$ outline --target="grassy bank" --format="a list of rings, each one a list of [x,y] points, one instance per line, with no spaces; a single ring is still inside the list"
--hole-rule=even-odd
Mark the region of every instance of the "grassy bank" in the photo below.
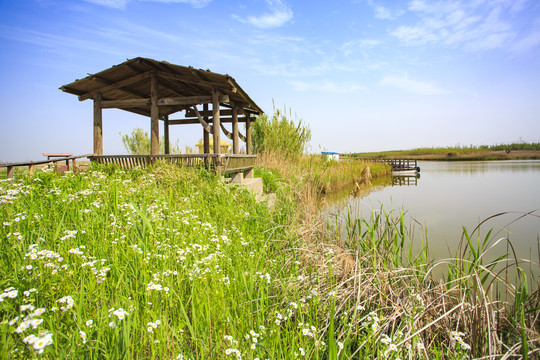
[[[444,147],[418,148],[410,150],[400,150],[377,152],[357,153],[347,154],[353,158],[370,159],[405,159],[450,161],[457,160],[515,160],[540,159],[540,144],[536,143],[525,144],[519,143],[520,144],[496,145],[491,145],[456,147]]]
[[[348,178],[353,170],[333,169],[339,175],[330,175],[329,165],[310,160],[296,165],[262,169],[278,193],[274,210],[255,202],[252,195],[239,188],[225,185],[219,178],[202,170],[178,169],[164,164],[150,170],[119,171],[101,167],[82,174],[58,175],[48,171],[38,172],[34,178],[21,177],[0,183],[1,250],[0,263],[0,347],[2,358],[93,359],[233,359],[287,359],[291,358],[329,359],[370,358],[405,359],[435,358],[458,359],[500,354],[538,356],[538,293],[533,293],[522,279],[507,285],[491,272],[493,266],[482,259],[490,240],[479,243],[471,237],[468,250],[446,264],[433,264],[424,252],[412,253],[402,216],[375,211],[371,219],[345,219],[346,242],[338,227],[331,227],[304,213],[306,193],[318,192],[321,184]],[[433,266],[449,266],[450,278],[440,281],[430,276]],[[491,298],[490,287],[506,287],[510,300]]]
[[[293,159],[287,160],[273,154],[264,154],[258,157],[258,167],[265,170],[261,172],[264,176],[265,171],[272,171],[276,177],[292,186],[299,186],[307,191],[312,192],[316,195],[322,193],[330,192],[358,182],[362,182],[362,172],[368,167],[372,177],[379,177],[390,176],[392,171],[390,166],[383,164],[366,161],[346,162],[328,161],[322,158],[318,155],[306,155]],[[271,175],[265,183],[270,183],[273,181]]]

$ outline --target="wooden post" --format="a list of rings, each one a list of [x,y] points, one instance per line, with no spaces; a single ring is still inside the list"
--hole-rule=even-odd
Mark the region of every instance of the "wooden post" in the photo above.
[[[99,155],[103,155],[103,150],[102,127],[102,114],[101,101],[102,97],[100,93],[96,93],[94,97],[94,143],[93,150],[94,154]]]
[[[213,111],[212,115],[213,119],[213,149],[214,154],[219,156],[215,158],[215,170],[218,175],[221,175],[221,159],[219,158],[220,152],[220,144],[221,146],[220,137],[220,114],[219,93],[218,89],[214,87],[212,91],[212,103],[213,107],[212,111]]]
[[[29,164],[29,168],[28,172],[29,170],[29,175],[32,176],[33,176],[34,172],[34,166],[32,163],[30,166]]]
[[[209,154],[210,152],[209,138],[210,134],[203,128],[203,151],[205,154]],[[207,103],[203,105],[203,107],[204,113],[208,114],[208,105]],[[208,122],[208,116],[205,116],[203,117],[206,122]]]
[[[250,155],[252,153],[251,148],[251,115],[249,112],[245,112],[246,116],[246,154]]]
[[[233,144],[233,154],[239,154],[239,143],[238,122],[238,112],[236,107],[234,103],[231,103],[232,107],[232,124]]]
[[[170,154],[170,146],[169,127],[169,119],[168,115],[165,115],[164,118],[164,153],[166,154]]]
[[[151,75],[151,155],[159,154],[159,123],[158,90],[158,79],[157,75],[154,71]]]
[[[7,179],[9,179],[13,178],[14,174],[14,166],[8,166],[7,169]]]

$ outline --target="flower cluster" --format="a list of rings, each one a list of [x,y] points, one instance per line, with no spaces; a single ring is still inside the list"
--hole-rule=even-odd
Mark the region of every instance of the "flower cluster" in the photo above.
[[[465,335],[463,332],[453,331],[452,330],[451,335],[452,340],[453,340],[459,343],[459,344],[463,350],[468,350],[471,348],[469,344],[466,343],[463,339],[463,338]]]
[[[155,329],[161,324],[161,321],[159,320],[154,321],[156,322],[148,322],[147,325],[147,331],[151,333]]]
[[[74,299],[70,296],[65,296],[61,298],[56,301],[61,304],[67,304],[64,306],[65,305],[60,306],[60,310],[65,311],[69,310],[69,309],[73,308],[74,304]]]
[[[115,310],[116,309],[112,308],[110,309],[109,310],[109,317],[111,317],[113,315],[117,317],[119,321],[122,321],[125,317],[126,316],[130,314],[122,308],[119,308]]]
[[[53,344],[52,333],[48,332],[45,332],[41,333],[37,336],[33,334],[29,335],[24,338],[23,337],[23,342],[30,346],[35,350],[36,350],[38,354],[42,354],[43,353],[46,346]]]
[[[12,287],[10,287],[3,290],[5,291],[1,294],[0,295],[0,302],[4,301],[5,298],[9,298],[12,299],[17,297],[18,295],[18,290]]]

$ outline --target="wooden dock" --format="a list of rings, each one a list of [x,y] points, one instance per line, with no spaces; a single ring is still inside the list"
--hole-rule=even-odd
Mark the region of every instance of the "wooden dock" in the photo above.
[[[377,162],[381,162],[392,166],[392,169],[394,173],[405,172],[416,172],[416,173],[420,172],[420,168],[418,167],[417,160],[399,159],[383,159],[381,160],[374,160]]]

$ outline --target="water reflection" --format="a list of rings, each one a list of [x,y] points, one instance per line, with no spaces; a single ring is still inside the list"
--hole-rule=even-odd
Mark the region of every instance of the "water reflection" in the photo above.
[[[524,213],[540,209],[540,160],[530,161],[478,161],[456,162],[421,162],[421,178],[388,178],[385,183],[373,186],[358,197],[353,197],[346,193],[333,197],[327,196],[328,208],[324,214],[343,219],[352,217],[370,219],[373,210],[383,208],[387,211],[406,212],[406,222],[417,228],[413,237],[415,244],[426,240],[433,258],[438,259],[455,256],[465,228],[470,233],[484,220],[496,214],[501,214],[484,223],[474,234],[474,241],[482,239],[492,230],[491,237],[510,239],[517,257],[527,259],[535,262],[539,262],[540,212],[522,217]],[[505,240],[491,250],[490,258],[495,258],[509,251]]]
[[[419,174],[408,176],[403,176],[401,175],[392,177],[392,186],[416,186],[418,185],[418,181],[420,178],[420,174],[418,173]]]

